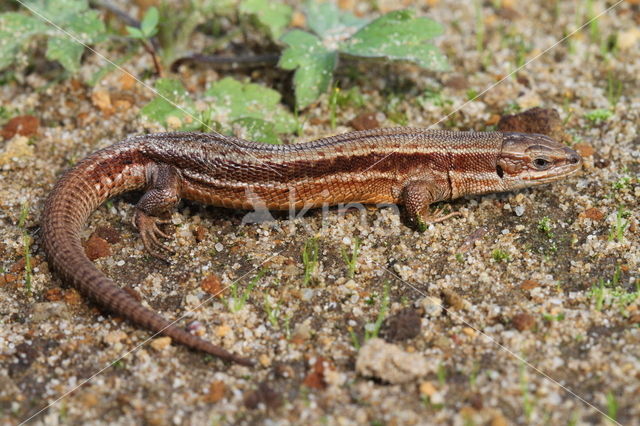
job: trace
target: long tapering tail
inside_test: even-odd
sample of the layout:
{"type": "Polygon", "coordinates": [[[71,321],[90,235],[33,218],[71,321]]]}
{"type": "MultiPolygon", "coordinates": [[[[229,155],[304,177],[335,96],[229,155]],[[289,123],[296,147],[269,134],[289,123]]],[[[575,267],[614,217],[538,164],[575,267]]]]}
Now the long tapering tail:
{"type": "Polygon", "coordinates": [[[144,187],[146,182],[145,175],[145,160],[135,147],[135,142],[124,142],[95,153],[85,159],[69,171],[60,179],[47,199],[41,220],[44,246],[50,266],[57,272],[64,281],[72,285],[82,293],[110,311],[154,332],[171,337],[174,341],[193,349],[200,350],[226,360],[249,366],[253,364],[250,360],[239,357],[174,325],[163,317],[141,305],[135,298],[119,287],[101,272],[96,267],[86,256],[81,243],[80,232],[89,215],[104,201],[120,193],[144,187]]]}

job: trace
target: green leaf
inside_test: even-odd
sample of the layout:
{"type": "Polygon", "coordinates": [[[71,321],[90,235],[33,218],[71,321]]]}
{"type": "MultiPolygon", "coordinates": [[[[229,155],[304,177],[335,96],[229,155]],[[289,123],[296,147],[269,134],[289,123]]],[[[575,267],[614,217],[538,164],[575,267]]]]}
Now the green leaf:
{"type": "Polygon", "coordinates": [[[307,19],[307,24],[312,31],[324,39],[330,33],[338,33],[348,31],[350,35],[369,21],[355,16],[349,12],[341,10],[337,5],[332,2],[319,2],[316,0],[306,0],[304,7],[304,12],[307,19]]]}
{"type": "Polygon", "coordinates": [[[241,126],[246,132],[246,139],[273,144],[280,144],[282,143],[278,136],[278,134],[273,123],[263,120],[255,118],[246,117],[234,120],[232,124],[241,126]]]}
{"type": "Polygon", "coordinates": [[[256,17],[259,23],[267,28],[274,39],[278,39],[281,35],[284,28],[288,25],[291,20],[292,12],[292,8],[285,4],[271,0],[244,0],[241,4],[239,9],[241,13],[253,15],[256,17]]]}
{"type": "Polygon", "coordinates": [[[242,83],[230,77],[227,77],[213,84],[205,93],[212,110],[212,120],[224,123],[234,122],[239,119],[250,118],[272,122],[276,133],[290,133],[296,129],[296,119],[280,103],[281,95],[274,90],[252,83],[242,83]]]}
{"type": "Polygon", "coordinates": [[[19,13],[5,13],[0,16],[0,70],[9,66],[14,60],[21,46],[25,44],[34,35],[47,31],[48,27],[39,20],[19,13]]]}
{"type": "Polygon", "coordinates": [[[196,110],[193,102],[189,96],[188,92],[179,80],[165,78],[161,78],[155,83],[155,88],[159,95],[141,109],[141,114],[154,121],[161,123],[168,127],[167,118],[174,117],[178,119],[183,123],[192,121],[184,118],[196,116],[196,110]]]}
{"type": "Polygon", "coordinates": [[[361,29],[349,39],[341,44],[339,52],[355,56],[378,58],[386,58],[392,60],[400,60],[413,62],[427,69],[442,71],[449,69],[446,57],[434,45],[426,43],[426,41],[443,33],[443,29],[440,24],[428,18],[415,18],[412,11],[406,10],[399,10],[384,15],[361,29]]]}
{"type": "Polygon", "coordinates": [[[157,32],[157,27],[159,20],[159,13],[157,7],[152,7],[147,10],[141,24],[140,29],[146,39],[154,36],[157,32]]]}
{"type": "Polygon", "coordinates": [[[91,44],[106,40],[106,30],[98,12],[93,10],[88,10],[88,4],[86,0],[29,0],[25,2],[27,9],[34,11],[36,16],[32,17],[17,13],[8,13],[0,15],[0,69],[5,68],[11,64],[20,49],[26,47],[32,36],[43,35],[48,38],[46,56],[49,60],[57,60],[69,71],[74,72],[78,70],[84,46],[80,43],[91,44]],[[43,18],[49,20],[64,30],[62,32],[51,25],[43,22],[43,18]],[[65,32],[70,33],[73,37],[68,36],[65,32]]]}
{"type": "Polygon", "coordinates": [[[129,37],[136,39],[144,39],[145,37],[141,30],[135,27],[130,26],[126,26],[126,28],[128,32],[129,37]]]}
{"type": "Polygon", "coordinates": [[[315,35],[299,30],[293,30],[285,35],[281,40],[289,46],[282,53],[279,63],[280,68],[291,70],[295,69],[294,80],[296,103],[299,109],[305,108],[327,90],[332,78],[332,74],[337,62],[337,52],[328,50],[315,35]]]}
{"type": "Polygon", "coordinates": [[[47,59],[52,60],[58,60],[64,68],[73,73],[77,71],[79,67],[82,53],[84,49],[83,46],[65,36],[60,37],[52,37],[48,39],[46,54],[47,59]]]}

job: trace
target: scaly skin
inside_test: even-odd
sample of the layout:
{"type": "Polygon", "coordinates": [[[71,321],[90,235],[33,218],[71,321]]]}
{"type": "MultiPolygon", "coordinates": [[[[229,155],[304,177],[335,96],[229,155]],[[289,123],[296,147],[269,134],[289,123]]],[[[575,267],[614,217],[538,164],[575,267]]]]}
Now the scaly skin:
{"type": "Polygon", "coordinates": [[[244,365],[251,365],[251,361],[232,354],[171,324],[161,316],[146,308],[99,271],[84,253],[80,238],[81,228],[93,211],[106,200],[126,191],[145,188],[146,192],[136,206],[133,220],[148,251],[155,256],[166,259],[166,249],[157,238],[167,236],[157,227],[182,198],[223,207],[247,209],[259,204],[275,211],[347,203],[395,203],[405,205],[410,218],[419,226],[443,220],[458,213],[446,215],[429,213],[429,204],[468,195],[507,191],[555,181],[577,171],[581,165],[581,159],[577,153],[545,136],[514,133],[433,131],[411,128],[393,128],[349,133],[306,143],[280,146],[250,142],[217,134],[165,133],[133,137],[92,154],[67,172],[56,185],[47,200],[42,217],[44,246],[49,263],[62,279],[108,310],[156,333],[161,333],[186,346],[244,365]]]}

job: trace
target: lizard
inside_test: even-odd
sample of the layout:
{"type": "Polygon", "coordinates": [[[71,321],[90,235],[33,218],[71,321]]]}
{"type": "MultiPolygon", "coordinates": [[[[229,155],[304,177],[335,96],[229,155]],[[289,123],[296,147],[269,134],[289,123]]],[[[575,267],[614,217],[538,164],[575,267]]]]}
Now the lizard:
{"type": "Polygon", "coordinates": [[[271,210],[302,209],[342,203],[394,203],[404,206],[410,220],[416,224],[437,223],[457,214],[430,210],[430,204],[466,196],[508,191],[553,182],[572,174],[581,168],[582,159],[576,151],[544,135],[509,132],[464,132],[399,127],[351,132],[304,143],[273,145],[249,141],[216,133],[171,132],[133,136],[96,152],[77,163],[59,179],[46,200],[41,218],[43,244],[49,265],[61,279],[101,306],[139,326],[170,337],[175,342],[242,365],[252,365],[252,361],[230,352],[175,325],[157,313],[143,306],[133,295],[119,287],[88,259],[83,249],[80,232],[93,211],[106,200],[127,191],[140,190],[145,192],[135,206],[132,222],[139,232],[145,248],[151,255],[166,260],[171,251],[160,239],[169,237],[161,226],[182,198],[202,203],[234,209],[250,209],[259,204],[271,210]]]}

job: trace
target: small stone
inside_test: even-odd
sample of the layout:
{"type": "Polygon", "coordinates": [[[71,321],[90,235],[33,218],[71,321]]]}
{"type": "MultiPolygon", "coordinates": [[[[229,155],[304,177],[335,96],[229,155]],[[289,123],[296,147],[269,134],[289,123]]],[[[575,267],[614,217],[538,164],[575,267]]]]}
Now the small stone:
{"type": "Polygon", "coordinates": [[[57,287],[49,289],[45,292],[45,298],[46,300],[51,302],[55,302],[63,300],[63,291],[60,287],[57,287]]]}
{"type": "Polygon", "coordinates": [[[375,113],[370,112],[368,113],[362,113],[353,119],[348,123],[356,130],[365,130],[372,129],[380,127],[380,124],[377,119],[375,113]]]}
{"type": "Polygon", "coordinates": [[[167,127],[174,130],[178,129],[182,127],[182,123],[180,119],[178,117],[174,116],[168,116],[166,119],[167,127]]]}
{"type": "Polygon", "coordinates": [[[465,304],[463,298],[454,291],[449,289],[442,290],[442,295],[446,304],[452,308],[458,310],[464,309],[465,304]]]}
{"type": "Polygon", "coordinates": [[[523,205],[519,205],[514,208],[514,212],[516,215],[516,216],[520,217],[524,214],[525,210],[525,208],[523,205]]]}
{"type": "Polygon", "coordinates": [[[408,353],[404,351],[399,347],[393,344],[387,343],[383,340],[378,338],[368,340],[365,345],[360,348],[356,362],[356,370],[360,375],[368,377],[374,377],[393,384],[406,383],[424,376],[430,372],[429,364],[422,354],[418,353],[408,353]]]}
{"type": "Polygon", "coordinates": [[[444,83],[445,86],[457,90],[464,90],[468,88],[469,84],[467,78],[461,74],[450,76],[444,83]]]}
{"type": "Polygon", "coordinates": [[[34,147],[30,143],[29,138],[25,136],[16,136],[8,141],[0,152],[0,166],[4,166],[9,165],[20,159],[25,159],[33,156],[34,152],[34,147]]]}
{"type": "Polygon", "coordinates": [[[544,109],[539,107],[535,107],[517,114],[504,116],[500,119],[497,128],[499,131],[503,131],[529,133],[538,133],[543,134],[558,140],[562,140],[564,135],[562,123],[558,112],[553,109],[544,109]]]}
{"type": "MultiPolygon", "coordinates": [[[[632,28],[628,30],[620,32],[617,39],[617,45],[622,51],[630,49],[635,46],[640,39],[640,28],[632,28]]],[[[640,3],[638,1],[636,4],[640,3]]]]}
{"type": "Polygon", "coordinates": [[[163,337],[156,338],[151,341],[150,345],[153,349],[157,351],[161,351],[163,350],[171,344],[172,340],[171,338],[167,336],[163,336],[163,337]]]}
{"type": "Polygon", "coordinates": [[[223,337],[227,335],[231,330],[230,326],[226,325],[228,324],[224,324],[219,326],[215,329],[216,336],[221,337],[223,337]]]}
{"type": "Polygon", "coordinates": [[[113,114],[114,110],[111,100],[111,97],[108,91],[103,89],[96,89],[92,92],[91,99],[94,106],[95,106],[106,116],[113,114]]]}
{"type": "Polygon", "coordinates": [[[84,245],[85,253],[90,260],[95,260],[99,258],[106,257],[111,255],[111,249],[109,244],[107,241],[93,233],[85,243],[84,245]]]}
{"type": "Polygon", "coordinates": [[[116,244],[120,242],[121,238],[120,234],[117,230],[110,226],[100,226],[96,228],[93,234],[103,239],[111,244],[116,244]]]}
{"type": "Polygon", "coordinates": [[[515,315],[512,319],[512,323],[515,328],[520,332],[532,329],[535,325],[535,321],[534,317],[529,314],[524,313],[520,313],[515,315]]]}
{"type": "Polygon", "coordinates": [[[120,342],[125,339],[126,339],[127,335],[126,333],[120,330],[115,330],[117,331],[112,331],[106,334],[103,339],[104,342],[110,345],[113,345],[120,342]]]}
{"type": "Polygon", "coordinates": [[[421,328],[421,318],[415,310],[411,308],[405,308],[396,314],[389,317],[385,320],[382,329],[382,333],[385,339],[390,342],[409,340],[419,335],[421,328]]]}
{"type": "Polygon", "coordinates": [[[470,327],[464,327],[462,330],[462,331],[466,336],[471,337],[475,337],[477,331],[470,327]]]}
{"type": "Polygon", "coordinates": [[[225,395],[226,387],[225,383],[222,381],[213,381],[209,387],[209,391],[203,398],[205,402],[210,403],[216,403],[223,399],[225,395]]]}
{"type": "Polygon", "coordinates": [[[244,406],[250,409],[256,409],[260,404],[264,404],[267,408],[276,408],[282,405],[283,400],[281,395],[271,388],[268,383],[262,381],[256,390],[247,392],[244,399],[244,406]]]}
{"type": "Polygon", "coordinates": [[[590,157],[594,155],[595,151],[595,150],[592,145],[586,142],[581,142],[576,144],[572,147],[583,157],[590,157]]]}
{"type": "Polygon", "coordinates": [[[131,90],[134,86],[136,82],[135,78],[130,74],[128,73],[122,73],[119,79],[119,81],[121,89],[126,91],[131,90]]]}
{"type": "Polygon", "coordinates": [[[293,333],[292,338],[300,342],[306,341],[306,340],[310,339],[312,331],[309,321],[310,320],[306,320],[296,326],[293,333]]]}
{"type": "Polygon", "coordinates": [[[311,370],[304,379],[303,384],[304,385],[310,388],[317,389],[321,390],[326,388],[328,383],[324,380],[324,376],[325,364],[328,362],[322,357],[318,357],[311,370]]]}
{"type": "Polygon", "coordinates": [[[39,120],[37,117],[29,115],[15,116],[5,124],[0,132],[0,136],[5,140],[13,138],[16,134],[27,137],[37,134],[39,126],[39,120]]]}
{"type": "Polygon", "coordinates": [[[55,318],[68,320],[72,317],[66,305],[60,302],[40,302],[32,305],[32,321],[37,323],[45,321],[50,321],[55,318]]]}
{"type": "Polygon", "coordinates": [[[507,420],[502,414],[498,413],[496,413],[491,420],[490,426],[507,426],[510,424],[507,420]]]}
{"type": "Polygon", "coordinates": [[[427,381],[421,383],[419,389],[421,394],[430,397],[434,395],[437,391],[436,387],[435,387],[431,382],[427,381]]]}
{"type": "Polygon", "coordinates": [[[221,281],[217,275],[212,273],[208,275],[202,280],[200,285],[201,289],[207,293],[220,298],[224,296],[224,292],[225,288],[223,286],[221,281]]]}
{"type": "Polygon", "coordinates": [[[416,302],[416,306],[423,309],[424,315],[433,318],[437,317],[441,315],[443,311],[443,302],[440,298],[433,296],[427,296],[420,299],[416,302]]]}
{"type": "Polygon", "coordinates": [[[267,355],[263,354],[261,354],[258,358],[259,363],[264,367],[269,367],[271,364],[271,360],[267,355]]]}
{"type": "Polygon", "coordinates": [[[18,280],[19,276],[16,274],[7,273],[0,277],[0,284],[8,284],[14,282],[18,280]]]}
{"type": "Polygon", "coordinates": [[[586,210],[580,215],[583,217],[585,217],[595,221],[599,221],[603,219],[605,215],[600,209],[594,207],[586,210]]]}
{"type": "Polygon", "coordinates": [[[538,281],[532,280],[524,280],[520,286],[520,289],[527,291],[541,286],[541,285],[538,281]]]}
{"type": "Polygon", "coordinates": [[[207,236],[208,231],[206,227],[200,226],[196,226],[196,227],[193,232],[196,242],[201,242],[205,240],[207,236]]]}

